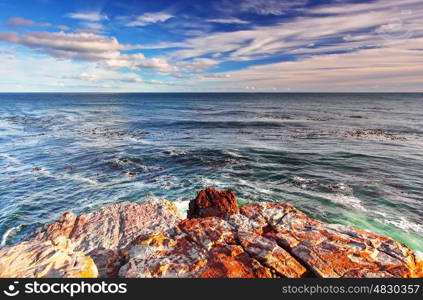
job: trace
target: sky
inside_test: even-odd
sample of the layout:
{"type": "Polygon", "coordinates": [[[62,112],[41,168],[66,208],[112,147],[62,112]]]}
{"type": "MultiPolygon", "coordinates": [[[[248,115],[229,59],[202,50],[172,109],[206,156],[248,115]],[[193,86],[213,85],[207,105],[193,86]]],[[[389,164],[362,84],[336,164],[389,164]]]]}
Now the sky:
{"type": "Polygon", "coordinates": [[[423,92],[423,0],[369,0],[365,1],[335,0],[201,0],[118,0],[72,0],[0,0],[0,92],[423,92]]]}

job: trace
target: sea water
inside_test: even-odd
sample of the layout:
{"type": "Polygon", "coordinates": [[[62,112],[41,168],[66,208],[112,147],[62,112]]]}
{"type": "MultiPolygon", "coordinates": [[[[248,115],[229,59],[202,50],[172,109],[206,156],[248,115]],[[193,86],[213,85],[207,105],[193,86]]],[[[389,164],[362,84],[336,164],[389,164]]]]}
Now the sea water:
{"type": "Polygon", "coordinates": [[[202,187],[234,190],[241,205],[262,201],[292,204],[312,217],[326,222],[350,225],[394,238],[417,250],[423,251],[423,94],[239,94],[235,93],[187,94],[68,94],[34,93],[30,94],[0,94],[0,247],[17,242],[36,227],[59,218],[65,211],[88,212],[107,204],[158,197],[174,201],[183,209],[202,187]]]}

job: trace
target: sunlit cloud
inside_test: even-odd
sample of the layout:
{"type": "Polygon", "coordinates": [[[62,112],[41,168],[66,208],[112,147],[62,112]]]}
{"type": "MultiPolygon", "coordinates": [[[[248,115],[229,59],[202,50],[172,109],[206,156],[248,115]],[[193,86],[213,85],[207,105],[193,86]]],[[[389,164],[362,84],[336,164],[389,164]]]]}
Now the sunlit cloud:
{"type": "Polygon", "coordinates": [[[11,17],[6,23],[6,25],[11,26],[25,26],[44,27],[50,27],[51,25],[51,24],[46,22],[44,23],[38,23],[32,20],[19,17],[11,17]]]}
{"type": "Polygon", "coordinates": [[[164,22],[174,17],[173,15],[163,12],[157,12],[155,13],[146,13],[137,17],[133,20],[127,23],[126,26],[132,27],[141,26],[145,26],[151,24],[162,22],[164,22]]]}
{"type": "Polygon", "coordinates": [[[69,18],[86,21],[91,22],[96,22],[104,20],[108,20],[108,16],[100,13],[98,12],[73,12],[75,13],[70,13],[66,15],[69,18]]]}

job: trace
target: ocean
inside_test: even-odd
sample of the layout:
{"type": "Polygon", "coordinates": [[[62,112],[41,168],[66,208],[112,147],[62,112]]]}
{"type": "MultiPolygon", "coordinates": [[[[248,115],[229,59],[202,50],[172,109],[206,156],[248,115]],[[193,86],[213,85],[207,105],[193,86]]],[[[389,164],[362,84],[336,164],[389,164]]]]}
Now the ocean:
{"type": "Polygon", "coordinates": [[[151,197],[165,198],[184,208],[202,187],[234,190],[241,205],[262,201],[290,203],[317,220],[354,226],[401,241],[413,249],[423,251],[423,94],[293,94],[241,93],[171,93],[109,94],[31,93],[27,94],[0,94],[0,247],[16,243],[40,225],[56,220],[66,211],[80,213],[93,210],[107,204],[125,201],[140,201],[151,197]]]}

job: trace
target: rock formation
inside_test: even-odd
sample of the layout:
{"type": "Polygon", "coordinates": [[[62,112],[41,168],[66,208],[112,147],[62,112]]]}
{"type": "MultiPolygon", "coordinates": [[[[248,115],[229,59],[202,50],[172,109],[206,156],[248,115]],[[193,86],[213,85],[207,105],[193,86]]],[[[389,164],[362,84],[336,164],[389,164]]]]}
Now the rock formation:
{"type": "Polygon", "coordinates": [[[310,218],[290,204],[282,203],[258,203],[238,208],[234,193],[230,191],[217,191],[211,188],[199,192],[196,199],[190,202],[187,220],[180,220],[174,203],[164,200],[149,200],[139,203],[125,202],[104,207],[98,211],[78,216],[66,212],[59,221],[46,226],[23,242],[0,250],[0,277],[91,277],[97,275],[97,268],[100,277],[226,277],[258,277],[262,278],[277,277],[299,278],[306,277],[423,277],[423,260],[409,248],[394,240],[351,227],[324,223],[310,218]],[[21,268],[16,265],[17,257],[23,257],[21,268]],[[52,254],[43,256],[48,251],[52,254]],[[57,263],[50,263],[57,259],[57,263]]]}
{"type": "Polygon", "coordinates": [[[189,203],[189,209],[186,216],[190,219],[196,218],[213,217],[226,217],[232,214],[235,214],[239,212],[238,206],[234,192],[230,191],[218,191],[212,188],[207,188],[200,191],[195,199],[189,203]]]}
{"type": "Polygon", "coordinates": [[[57,278],[96,278],[99,274],[96,266],[91,258],[82,252],[74,251],[74,244],[68,239],[62,236],[55,239],[42,242],[40,241],[26,241],[12,247],[0,249],[0,278],[38,278],[42,277],[57,278]]]}

